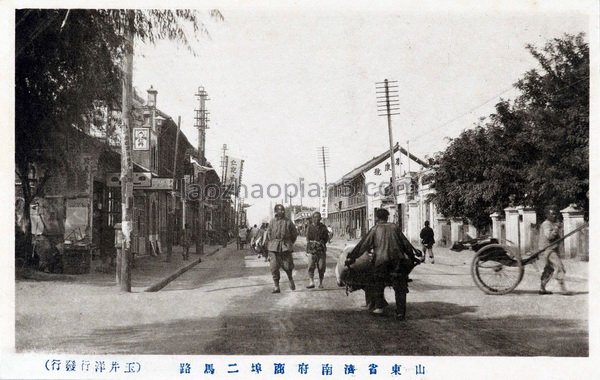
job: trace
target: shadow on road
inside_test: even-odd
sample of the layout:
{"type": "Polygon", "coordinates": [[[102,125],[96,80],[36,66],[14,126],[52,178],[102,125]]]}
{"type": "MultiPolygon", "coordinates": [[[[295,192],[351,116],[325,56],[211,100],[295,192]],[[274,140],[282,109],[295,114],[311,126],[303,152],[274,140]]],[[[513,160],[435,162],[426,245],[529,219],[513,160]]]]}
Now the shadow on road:
{"type": "MultiPolygon", "coordinates": [[[[54,342],[59,351],[85,353],[252,355],[302,354],[307,355],[341,355],[498,356],[588,356],[588,335],[586,327],[572,320],[512,316],[497,318],[484,318],[473,315],[477,308],[442,302],[409,302],[407,320],[403,322],[392,319],[393,303],[383,316],[374,316],[363,309],[325,310],[305,309],[291,309],[274,305],[268,310],[254,309],[250,312],[246,303],[241,300],[226,315],[215,318],[186,319],[97,330],[83,337],[63,337],[62,341],[54,342]]],[[[264,293],[263,299],[270,298],[264,293]]]]}
{"type": "MultiPolygon", "coordinates": [[[[532,294],[538,295],[538,290],[534,290],[534,289],[527,290],[515,289],[509,294],[518,295],[522,294],[529,295],[534,295],[532,294]]],[[[588,294],[590,293],[587,291],[574,291],[567,295],[561,295],[561,294],[557,292],[551,295],[547,295],[544,297],[553,296],[572,296],[588,294]]]]}

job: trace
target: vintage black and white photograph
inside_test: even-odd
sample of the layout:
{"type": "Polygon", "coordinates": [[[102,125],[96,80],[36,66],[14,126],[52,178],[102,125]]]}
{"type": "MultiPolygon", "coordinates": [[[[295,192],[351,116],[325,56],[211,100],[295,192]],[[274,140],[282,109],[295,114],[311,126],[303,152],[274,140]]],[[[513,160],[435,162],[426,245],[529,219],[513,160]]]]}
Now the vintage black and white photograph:
{"type": "MultiPolygon", "coordinates": [[[[239,377],[271,375],[349,378],[445,378],[414,366],[416,358],[447,357],[589,358],[593,278],[590,268],[590,95],[597,83],[597,2],[506,2],[425,2],[421,3],[314,3],[310,6],[270,2],[203,5],[87,4],[85,9],[50,1],[43,9],[30,2],[7,11],[13,32],[14,112],[14,169],[5,200],[14,215],[14,301],[14,341],[15,355],[48,354],[106,355],[107,361],[44,359],[46,376],[126,376],[140,365],[109,360],[110,355],[228,356],[347,357],[346,364],[309,366],[290,359],[285,364],[257,361],[234,368],[239,377]],[[352,364],[352,358],[414,357],[393,367],[352,364]]],[[[234,373],[204,360],[182,361],[173,376],[188,374],[201,378],[234,373]]]]}

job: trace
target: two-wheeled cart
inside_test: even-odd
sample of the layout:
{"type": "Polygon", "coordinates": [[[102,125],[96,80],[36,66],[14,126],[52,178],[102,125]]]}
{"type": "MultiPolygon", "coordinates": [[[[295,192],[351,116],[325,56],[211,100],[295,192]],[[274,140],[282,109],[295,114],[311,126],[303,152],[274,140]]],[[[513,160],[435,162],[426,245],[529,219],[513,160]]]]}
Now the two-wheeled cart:
{"type": "Polygon", "coordinates": [[[486,245],[477,251],[472,261],[471,270],[471,274],[475,283],[483,292],[493,295],[501,295],[509,293],[517,287],[523,278],[524,272],[524,266],[529,264],[537,260],[538,256],[547,249],[560,243],[570,236],[578,232],[587,227],[586,223],[548,245],[530,255],[522,258],[518,247],[511,247],[500,244],[490,244],[486,245]]]}

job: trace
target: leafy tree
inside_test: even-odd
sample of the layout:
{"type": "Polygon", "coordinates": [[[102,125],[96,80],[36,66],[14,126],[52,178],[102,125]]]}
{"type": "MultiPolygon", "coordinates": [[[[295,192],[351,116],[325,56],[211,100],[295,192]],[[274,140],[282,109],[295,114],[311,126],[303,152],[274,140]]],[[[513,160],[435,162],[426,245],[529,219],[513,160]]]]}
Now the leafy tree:
{"type": "Polygon", "coordinates": [[[576,203],[588,210],[589,169],[589,50],[582,33],[576,36],[566,35],[548,42],[541,50],[531,45],[526,47],[539,63],[541,68],[528,71],[515,85],[522,93],[512,102],[502,99],[495,107],[496,111],[488,119],[484,119],[473,129],[464,131],[459,137],[450,140],[449,148],[437,155],[434,166],[436,194],[432,197],[440,211],[447,216],[468,218],[475,226],[482,227],[489,224],[489,214],[509,206],[519,204],[535,207],[540,213],[547,204],[555,204],[563,208],[570,203],[576,203]]]}
{"type": "MultiPolygon", "coordinates": [[[[15,168],[22,189],[26,243],[26,251],[31,253],[31,225],[29,211],[30,204],[38,196],[43,195],[44,186],[52,172],[59,169],[68,170],[70,163],[69,157],[61,148],[64,140],[74,128],[86,132],[93,123],[99,108],[104,106],[118,110],[121,99],[120,87],[123,77],[122,63],[126,54],[132,52],[133,44],[127,44],[126,25],[130,26],[129,30],[139,41],[152,42],[166,38],[177,40],[192,50],[188,36],[208,35],[207,30],[196,12],[187,10],[110,10],[18,9],[15,14],[15,168]],[[32,170],[37,167],[38,178],[34,187],[31,181],[32,170]]],[[[209,16],[222,20],[220,12],[214,9],[209,16]]],[[[105,131],[108,136],[116,132],[108,127],[105,131]]],[[[96,127],[107,128],[101,124],[96,127]]]]}

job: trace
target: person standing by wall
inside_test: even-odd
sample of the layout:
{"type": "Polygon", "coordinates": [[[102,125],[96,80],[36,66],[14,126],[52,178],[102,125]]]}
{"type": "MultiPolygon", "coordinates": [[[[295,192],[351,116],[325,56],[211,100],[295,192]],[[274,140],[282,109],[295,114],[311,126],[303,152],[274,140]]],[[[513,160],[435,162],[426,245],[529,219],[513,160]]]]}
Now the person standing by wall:
{"type": "Polygon", "coordinates": [[[329,232],[326,226],[321,221],[321,216],[320,212],[314,212],[312,216],[312,224],[310,225],[306,234],[307,248],[307,253],[309,261],[308,273],[309,277],[309,284],[305,287],[309,289],[315,288],[314,275],[315,267],[318,269],[319,281],[318,289],[323,289],[323,280],[326,267],[326,245],[329,239],[329,232]]]}
{"type": "Polygon", "coordinates": [[[290,289],[295,290],[295,284],[293,280],[292,272],[294,268],[294,264],[292,254],[293,250],[293,246],[297,238],[298,234],[295,224],[285,217],[285,209],[282,204],[278,204],[274,207],[275,217],[271,221],[266,232],[266,237],[269,262],[274,284],[272,293],[280,293],[279,281],[280,279],[280,269],[283,269],[289,279],[290,289]]]}
{"type": "Polygon", "coordinates": [[[424,226],[420,232],[420,237],[423,248],[423,257],[422,261],[424,264],[428,253],[431,260],[431,264],[434,264],[434,256],[433,252],[432,247],[435,242],[433,229],[430,226],[430,222],[425,220],[424,226]]]}
{"type": "MultiPolygon", "coordinates": [[[[555,277],[559,284],[560,288],[560,294],[567,295],[573,294],[567,290],[564,282],[565,270],[563,263],[558,252],[558,244],[555,244],[540,254],[539,258],[545,266],[541,278],[541,283],[539,293],[541,295],[553,294],[545,288],[555,272],[555,277]]],[[[558,209],[553,205],[547,207],[545,211],[546,219],[540,226],[539,243],[540,249],[553,243],[560,238],[560,225],[557,221],[558,213],[558,209]]]]}

